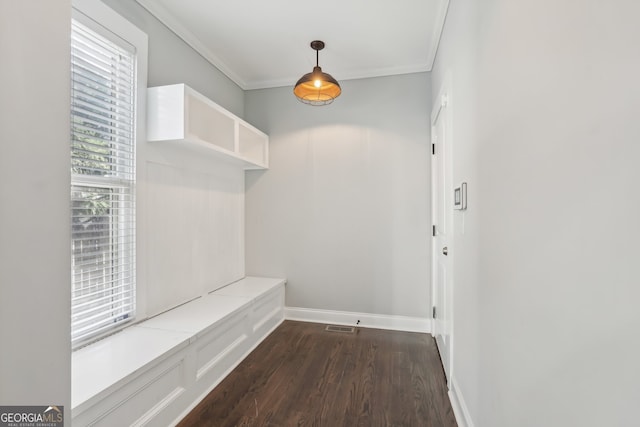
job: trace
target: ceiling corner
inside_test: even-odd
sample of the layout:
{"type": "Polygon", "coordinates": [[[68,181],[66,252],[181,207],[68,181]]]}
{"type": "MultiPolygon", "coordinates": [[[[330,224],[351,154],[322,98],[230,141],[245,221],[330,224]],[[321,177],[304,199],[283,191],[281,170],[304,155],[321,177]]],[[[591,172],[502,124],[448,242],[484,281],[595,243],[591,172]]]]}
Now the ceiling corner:
{"type": "Polygon", "coordinates": [[[247,90],[248,87],[246,82],[220,59],[165,9],[158,3],[153,0],[134,0],[189,46],[211,64],[236,84],[243,90],[247,90]]]}

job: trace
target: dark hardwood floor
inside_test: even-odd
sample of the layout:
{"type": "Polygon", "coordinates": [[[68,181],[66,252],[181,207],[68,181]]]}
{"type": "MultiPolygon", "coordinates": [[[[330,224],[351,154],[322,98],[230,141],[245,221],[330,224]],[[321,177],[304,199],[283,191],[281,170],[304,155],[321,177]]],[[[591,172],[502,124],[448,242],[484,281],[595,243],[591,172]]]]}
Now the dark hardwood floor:
{"type": "Polygon", "coordinates": [[[442,427],[457,426],[448,398],[444,375],[435,343],[430,335],[413,333],[361,328],[354,333],[326,332],[323,324],[286,321],[264,341],[180,423],[178,427],[199,426],[298,426],[354,427],[391,426],[442,427]]]}

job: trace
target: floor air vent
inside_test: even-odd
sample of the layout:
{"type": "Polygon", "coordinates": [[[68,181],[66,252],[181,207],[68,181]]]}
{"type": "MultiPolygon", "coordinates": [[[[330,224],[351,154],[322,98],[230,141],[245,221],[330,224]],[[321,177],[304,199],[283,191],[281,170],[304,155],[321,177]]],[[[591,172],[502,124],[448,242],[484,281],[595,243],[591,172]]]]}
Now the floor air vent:
{"type": "Polygon", "coordinates": [[[325,329],[327,331],[332,332],[353,333],[354,333],[355,329],[354,327],[350,326],[329,325],[327,325],[325,329]]]}

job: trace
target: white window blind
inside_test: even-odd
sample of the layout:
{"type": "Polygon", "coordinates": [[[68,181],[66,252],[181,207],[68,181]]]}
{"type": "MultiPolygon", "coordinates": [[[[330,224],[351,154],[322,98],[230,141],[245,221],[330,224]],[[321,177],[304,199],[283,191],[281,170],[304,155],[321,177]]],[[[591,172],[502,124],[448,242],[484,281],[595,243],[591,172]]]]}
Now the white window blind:
{"type": "Polygon", "coordinates": [[[71,322],[72,344],[75,348],[101,336],[132,320],[135,314],[135,119],[135,51],[123,41],[118,44],[74,20],[72,24],[71,45],[71,147],[72,289],[72,317],[71,322]]]}

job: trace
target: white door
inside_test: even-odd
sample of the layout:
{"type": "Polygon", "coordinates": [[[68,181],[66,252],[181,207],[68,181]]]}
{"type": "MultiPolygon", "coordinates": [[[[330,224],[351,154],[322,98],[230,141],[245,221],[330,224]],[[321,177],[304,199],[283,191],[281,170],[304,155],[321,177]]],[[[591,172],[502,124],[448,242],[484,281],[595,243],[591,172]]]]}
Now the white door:
{"type": "Polygon", "coordinates": [[[447,107],[447,95],[443,93],[432,109],[432,170],[432,215],[433,219],[432,242],[432,272],[433,332],[438,348],[448,383],[451,377],[452,361],[452,293],[451,254],[453,208],[452,197],[453,187],[451,183],[451,152],[449,130],[448,124],[450,119],[447,107]]]}

